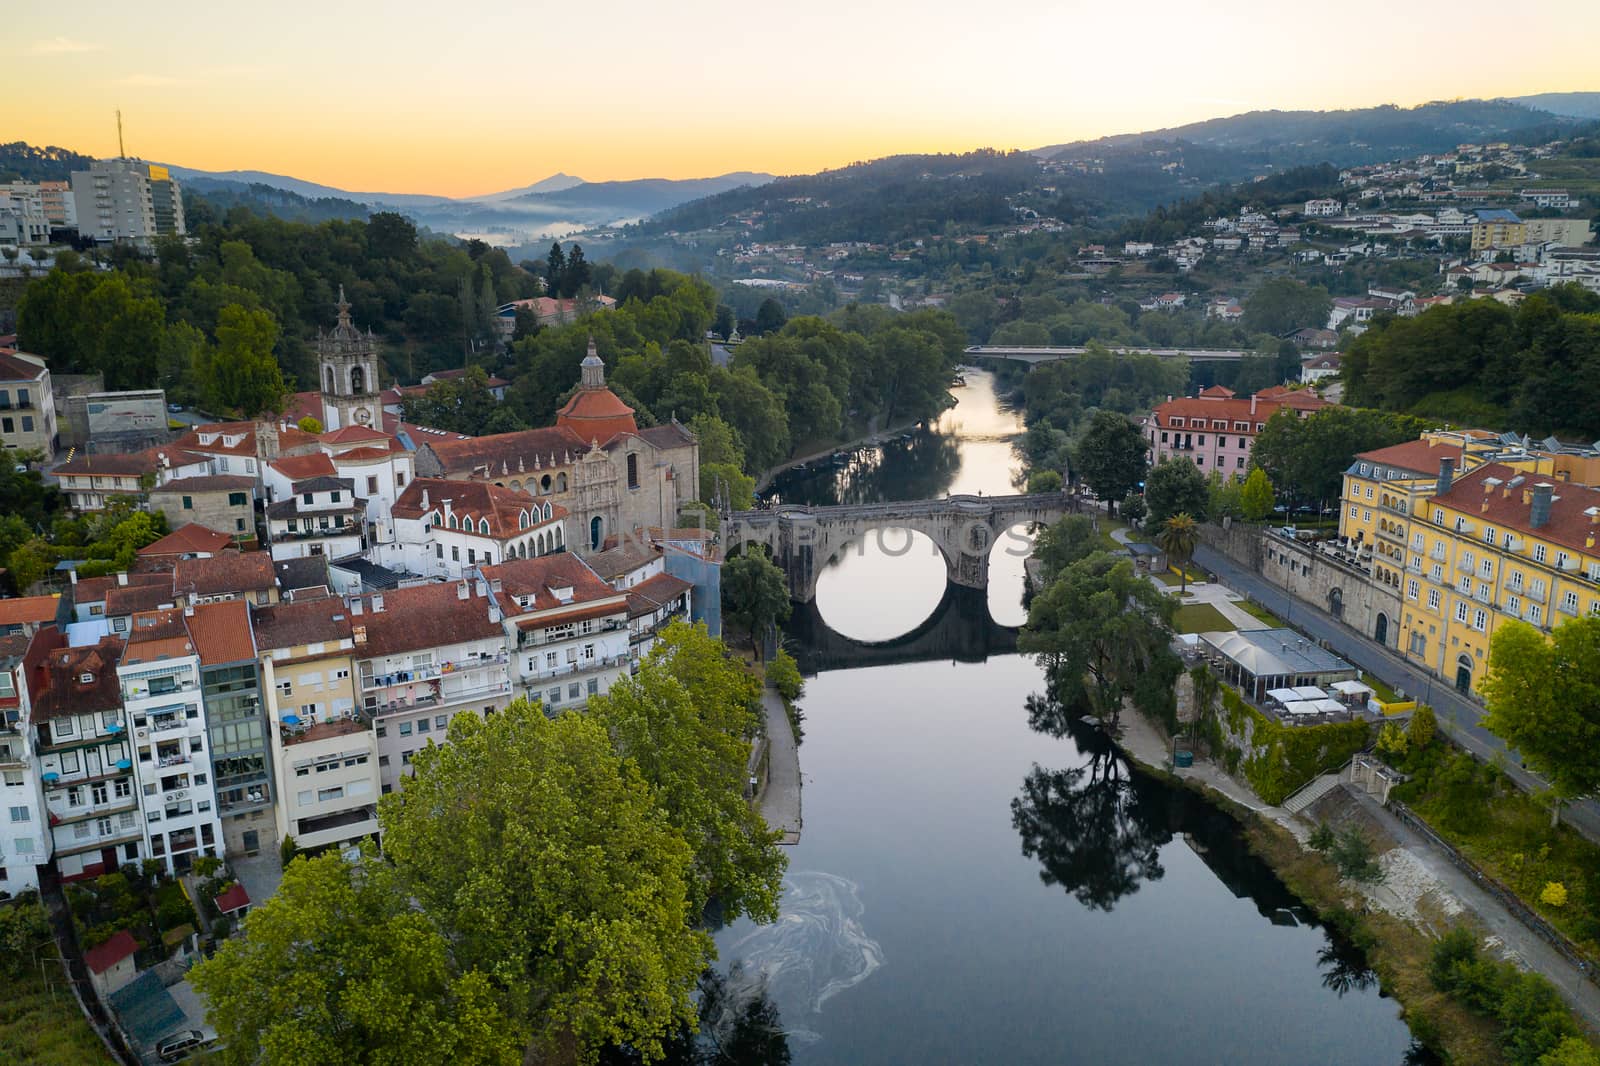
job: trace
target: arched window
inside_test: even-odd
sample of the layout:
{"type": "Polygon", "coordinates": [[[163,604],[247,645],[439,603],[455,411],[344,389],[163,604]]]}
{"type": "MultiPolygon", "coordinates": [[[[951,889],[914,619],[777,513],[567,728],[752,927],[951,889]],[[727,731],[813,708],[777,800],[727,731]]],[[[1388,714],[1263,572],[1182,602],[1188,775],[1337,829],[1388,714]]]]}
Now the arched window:
{"type": "Polygon", "coordinates": [[[554,529],[554,547],[558,549],[563,546],[564,538],[562,527],[558,525],[554,529]]]}
{"type": "Polygon", "coordinates": [[[519,513],[519,529],[527,529],[530,523],[529,512],[525,509],[519,513]]]}
{"type": "Polygon", "coordinates": [[[510,487],[514,490],[521,491],[522,487],[521,481],[517,479],[513,479],[510,484],[510,487]]]}
{"type": "Polygon", "coordinates": [[[551,491],[552,479],[550,475],[546,474],[540,479],[540,494],[547,494],[551,491]]]}
{"type": "Polygon", "coordinates": [[[556,491],[559,493],[566,493],[568,490],[568,481],[567,474],[563,472],[557,475],[556,482],[556,491]]]}
{"type": "Polygon", "coordinates": [[[536,554],[541,556],[547,553],[547,543],[545,535],[542,533],[538,535],[537,543],[536,554]]]}
{"type": "Polygon", "coordinates": [[[325,378],[326,386],[324,391],[329,394],[336,394],[336,379],[333,367],[325,367],[325,378]]]}
{"type": "Polygon", "coordinates": [[[457,516],[452,512],[448,517],[447,524],[449,528],[454,529],[459,528],[459,521],[457,516]]]}
{"type": "Polygon", "coordinates": [[[358,395],[365,392],[365,372],[363,366],[357,365],[352,368],[350,373],[352,393],[358,395]]]}
{"type": "Polygon", "coordinates": [[[591,550],[598,550],[602,541],[603,523],[602,517],[597,515],[593,517],[590,523],[590,532],[591,550]]]}
{"type": "Polygon", "coordinates": [[[490,524],[486,517],[479,520],[479,532],[484,535],[490,535],[490,524]]]}
{"type": "Polygon", "coordinates": [[[635,489],[639,488],[638,458],[637,453],[629,453],[627,456],[627,484],[630,489],[635,489]]]}
{"type": "Polygon", "coordinates": [[[444,520],[442,511],[435,510],[432,519],[432,525],[435,527],[439,527],[444,525],[444,520]]]}
{"type": "Polygon", "coordinates": [[[551,519],[553,513],[552,510],[552,506],[548,501],[543,505],[542,514],[543,520],[547,521],[551,519]]]}

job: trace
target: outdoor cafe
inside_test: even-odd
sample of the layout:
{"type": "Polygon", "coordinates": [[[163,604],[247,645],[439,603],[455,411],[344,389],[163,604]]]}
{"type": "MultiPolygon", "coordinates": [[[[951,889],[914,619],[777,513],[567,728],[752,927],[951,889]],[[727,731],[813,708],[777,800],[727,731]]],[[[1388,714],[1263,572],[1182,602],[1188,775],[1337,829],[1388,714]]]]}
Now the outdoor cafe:
{"type": "Polygon", "coordinates": [[[1280,708],[1286,719],[1338,714],[1365,703],[1357,701],[1353,690],[1371,691],[1357,681],[1357,667],[1289,628],[1275,629],[1209,632],[1198,635],[1205,658],[1223,679],[1256,704],[1280,708]]]}

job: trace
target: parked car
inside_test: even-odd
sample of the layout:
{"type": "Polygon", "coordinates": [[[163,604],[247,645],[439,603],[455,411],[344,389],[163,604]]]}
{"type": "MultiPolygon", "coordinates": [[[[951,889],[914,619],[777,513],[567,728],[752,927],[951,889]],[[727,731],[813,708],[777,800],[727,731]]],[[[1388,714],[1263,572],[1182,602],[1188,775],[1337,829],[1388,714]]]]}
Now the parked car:
{"type": "Polygon", "coordinates": [[[164,1063],[175,1062],[187,1057],[210,1042],[201,1030],[194,1029],[177,1031],[164,1038],[157,1044],[157,1051],[160,1061],[164,1063]]]}
{"type": "Polygon", "coordinates": [[[182,404],[172,403],[168,403],[167,408],[170,413],[180,413],[184,410],[182,404]]]}

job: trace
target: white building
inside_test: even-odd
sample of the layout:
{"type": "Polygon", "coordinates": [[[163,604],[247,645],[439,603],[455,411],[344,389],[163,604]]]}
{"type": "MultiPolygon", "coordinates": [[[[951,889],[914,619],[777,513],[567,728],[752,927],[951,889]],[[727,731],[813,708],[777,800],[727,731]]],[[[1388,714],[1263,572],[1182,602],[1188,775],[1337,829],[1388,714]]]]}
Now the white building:
{"type": "Polygon", "coordinates": [[[0,184],[0,246],[20,247],[49,244],[51,224],[46,212],[40,186],[24,183],[0,184]]]}
{"type": "Polygon", "coordinates": [[[476,566],[552,554],[567,550],[567,510],[549,499],[540,500],[521,491],[488,483],[422,477],[411,482],[392,507],[393,542],[379,545],[373,554],[380,565],[420,575],[460,578],[476,566]]]}
{"type": "Polygon", "coordinates": [[[356,676],[363,714],[372,721],[382,792],[388,793],[401,786],[416,751],[431,742],[443,744],[450,719],[460,712],[483,716],[504,707],[515,697],[502,618],[482,578],[428,584],[349,599],[348,606],[355,636],[356,676]]]}
{"type": "Polygon", "coordinates": [[[221,854],[221,822],[216,807],[210,745],[200,683],[199,656],[189,634],[185,614],[175,609],[142,612],[134,614],[125,651],[118,669],[141,806],[145,856],[163,861],[169,873],[186,873],[197,856],[221,854]]]}
{"type": "Polygon", "coordinates": [[[186,233],[180,189],[166,168],[130,158],[95,160],[89,170],[71,174],[73,199],[80,235],[103,243],[128,242],[149,246],[159,236],[181,236],[186,233]]]}
{"type": "Polygon", "coordinates": [[[504,629],[512,658],[512,679],[522,693],[541,700],[552,711],[583,704],[590,696],[606,691],[630,669],[627,595],[608,585],[576,555],[563,553],[544,557],[517,560],[480,569],[489,584],[489,597],[502,613],[504,629]]]}
{"type": "Polygon", "coordinates": [[[1154,244],[1150,242],[1126,241],[1123,254],[1138,257],[1147,257],[1153,253],[1154,249],[1154,244]]]}
{"type": "Polygon", "coordinates": [[[627,593],[630,667],[635,670],[655,645],[660,630],[676,618],[689,617],[694,586],[688,581],[666,572],[664,551],[658,546],[627,537],[622,544],[593,556],[587,561],[596,574],[615,588],[627,593]]]}
{"type": "Polygon", "coordinates": [[[1328,217],[1337,216],[1343,212],[1343,204],[1337,199],[1326,198],[1306,201],[1304,205],[1303,214],[1307,217],[1328,217]]]}
{"type": "MultiPolygon", "coordinates": [[[[121,639],[107,636],[96,644],[70,648],[65,636],[54,626],[39,630],[25,657],[34,745],[48,822],[36,822],[38,834],[51,833],[55,865],[64,881],[96,877],[142,858],[145,839],[144,823],[128,741],[118,671],[123,649],[121,639]]],[[[12,830],[20,835],[20,825],[13,821],[12,830]]]]}
{"type": "Polygon", "coordinates": [[[345,478],[320,476],[293,483],[290,495],[266,506],[267,526],[272,558],[278,560],[316,555],[337,559],[359,554],[366,546],[366,523],[367,501],[354,493],[352,480],[345,478]]]}
{"type": "Polygon", "coordinates": [[[13,895],[38,888],[37,867],[50,859],[52,842],[29,722],[29,703],[24,660],[32,636],[20,632],[0,637],[0,806],[4,806],[5,835],[0,836],[0,891],[13,895]]]}

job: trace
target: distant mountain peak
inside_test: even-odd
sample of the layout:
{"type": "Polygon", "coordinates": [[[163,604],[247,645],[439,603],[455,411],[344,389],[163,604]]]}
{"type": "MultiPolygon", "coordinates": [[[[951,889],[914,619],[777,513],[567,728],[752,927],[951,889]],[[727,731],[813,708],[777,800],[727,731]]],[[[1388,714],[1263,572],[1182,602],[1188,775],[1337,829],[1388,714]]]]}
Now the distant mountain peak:
{"type": "Polygon", "coordinates": [[[562,172],[558,172],[530,185],[475,197],[462,198],[482,202],[496,202],[531,195],[557,193],[587,183],[582,179],[562,172]]]}

